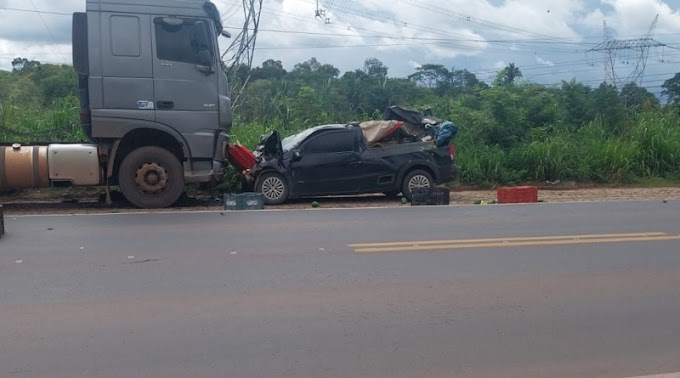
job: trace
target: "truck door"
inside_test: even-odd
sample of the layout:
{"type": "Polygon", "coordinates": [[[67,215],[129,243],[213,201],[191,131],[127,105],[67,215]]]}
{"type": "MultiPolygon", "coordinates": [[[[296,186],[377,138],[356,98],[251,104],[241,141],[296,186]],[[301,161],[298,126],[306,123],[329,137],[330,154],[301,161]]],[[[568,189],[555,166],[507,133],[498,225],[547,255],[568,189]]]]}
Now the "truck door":
{"type": "MultiPolygon", "coordinates": [[[[113,118],[154,121],[155,116],[153,104],[154,96],[154,90],[151,45],[151,38],[148,31],[151,27],[150,17],[146,15],[141,15],[102,13],[99,19],[93,18],[92,23],[101,22],[101,59],[97,59],[92,62],[90,90],[94,100],[93,107],[105,109],[103,115],[113,118]],[[97,76],[101,69],[101,79],[97,76]]],[[[107,130],[98,130],[100,134],[106,135],[107,130]]]]}
{"type": "Polygon", "coordinates": [[[153,20],[154,50],[154,81],[156,121],[171,127],[181,133],[187,141],[193,158],[213,159],[215,147],[214,143],[215,133],[219,126],[218,92],[217,57],[214,40],[216,36],[208,19],[155,16],[153,20]]]}

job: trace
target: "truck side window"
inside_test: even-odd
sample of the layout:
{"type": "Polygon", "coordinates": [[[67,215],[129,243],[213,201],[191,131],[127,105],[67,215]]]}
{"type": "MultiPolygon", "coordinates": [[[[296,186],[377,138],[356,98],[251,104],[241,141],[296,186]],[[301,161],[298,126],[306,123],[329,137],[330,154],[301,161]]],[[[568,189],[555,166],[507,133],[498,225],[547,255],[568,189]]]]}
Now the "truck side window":
{"type": "Polygon", "coordinates": [[[155,28],[157,55],[158,59],[193,64],[201,64],[199,53],[204,50],[213,53],[212,46],[206,45],[202,45],[198,37],[199,33],[204,33],[206,29],[202,30],[200,28],[206,28],[207,23],[196,22],[196,20],[191,20],[185,19],[183,23],[179,25],[171,25],[164,23],[162,18],[157,18],[154,20],[155,28]]]}
{"type": "Polygon", "coordinates": [[[335,131],[333,132],[326,132],[311,140],[303,146],[303,152],[306,154],[318,154],[329,153],[350,152],[355,150],[355,133],[348,131],[335,131]]]}
{"type": "Polygon", "coordinates": [[[111,52],[112,56],[129,57],[141,57],[141,25],[139,17],[133,16],[123,16],[117,15],[110,18],[111,52]],[[115,38],[112,36],[118,36],[115,38]]]}

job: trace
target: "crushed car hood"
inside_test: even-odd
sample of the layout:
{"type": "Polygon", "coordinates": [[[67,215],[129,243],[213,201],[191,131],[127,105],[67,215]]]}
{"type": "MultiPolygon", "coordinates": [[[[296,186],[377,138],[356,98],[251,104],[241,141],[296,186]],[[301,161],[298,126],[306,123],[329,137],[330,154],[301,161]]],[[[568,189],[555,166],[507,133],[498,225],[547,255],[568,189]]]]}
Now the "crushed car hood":
{"type": "Polygon", "coordinates": [[[283,150],[282,143],[280,135],[278,131],[272,131],[272,132],[263,136],[260,141],[256,149],[256,156],[260,157],[269,158],[281,158],[283,155],[283,150]]]}

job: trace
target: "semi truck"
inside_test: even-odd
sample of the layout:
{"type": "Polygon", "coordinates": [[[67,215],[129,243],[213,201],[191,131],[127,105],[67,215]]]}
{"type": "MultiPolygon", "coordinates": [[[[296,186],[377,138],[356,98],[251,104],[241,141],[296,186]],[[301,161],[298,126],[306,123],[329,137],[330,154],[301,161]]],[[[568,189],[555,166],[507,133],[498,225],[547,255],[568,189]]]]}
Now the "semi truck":
{"type": "Polygon", "coordinates": [[[0,190],[66,186],[105,186],[117,185],[129,202],[140,208],[161,208],[170,206],[178,200],[188,183],[207,183],[221,181],[228,163],[228,147],[232,122],[232,110],[226,71],[220,57],[218,39],[230,35],[224,30],[218,8],[208,0],[86,0],[86,11],[73,13],[72,26],[73,67],[76,73],[80,112],[80,122],[89,143],[9,144],[0,146],[0,190]]]}

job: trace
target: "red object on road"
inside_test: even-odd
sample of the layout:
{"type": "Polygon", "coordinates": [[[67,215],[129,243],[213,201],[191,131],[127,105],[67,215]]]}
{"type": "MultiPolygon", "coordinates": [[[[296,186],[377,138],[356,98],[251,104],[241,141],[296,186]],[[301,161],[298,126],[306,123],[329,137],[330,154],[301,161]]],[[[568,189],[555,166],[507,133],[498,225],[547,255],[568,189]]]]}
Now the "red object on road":
{"type": "Polygon", "coordinates": [[[538,188],[534,186],[520,186],[518,187],[513,187],[499,188],[497,192],[497,198],[498,202],[502,204],[519,203],[538,203],[538,188]]]}
{"type": "Polygon", "coordinates": [[[256,163],[255,156],[249,149],[244,146],[240,145],[230,145],[228,149],[228,157],[231,164],[241,172],[245,170],[251,169],[256,163]]]}

